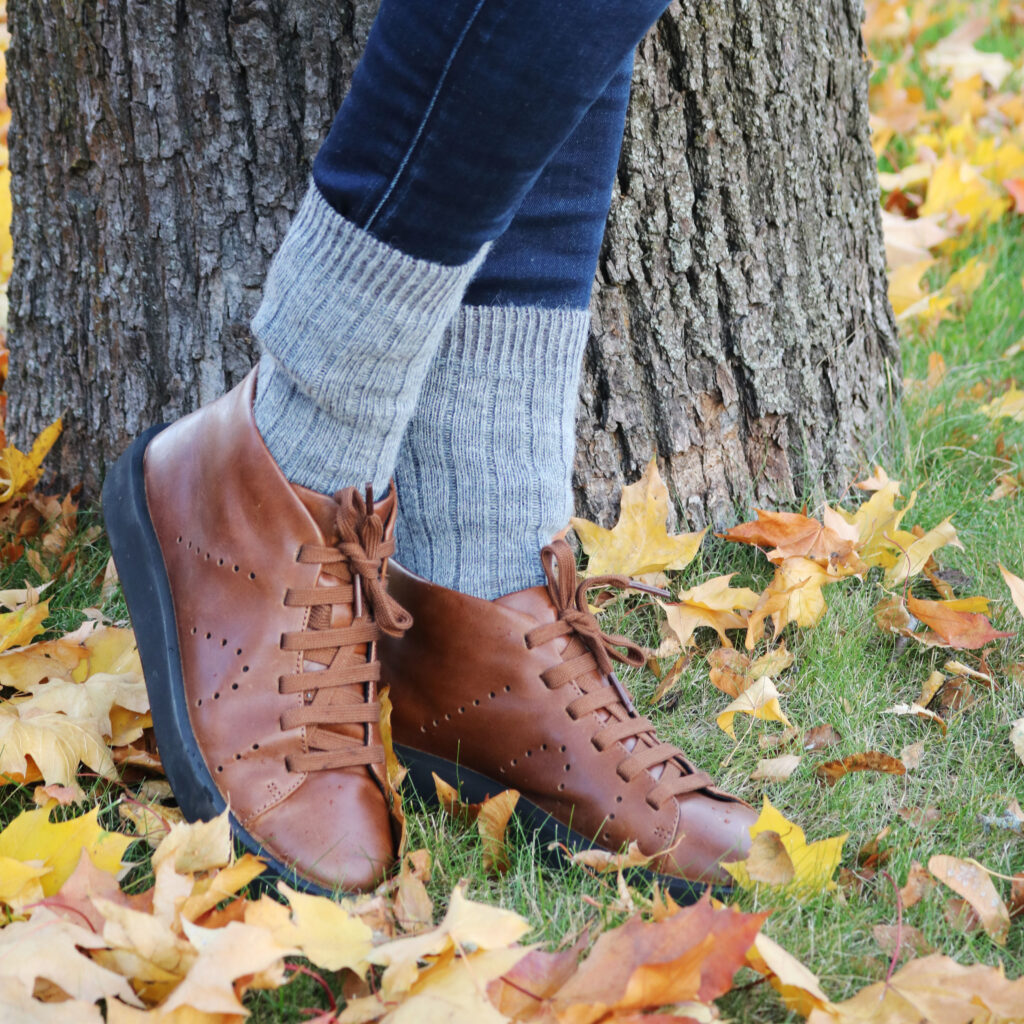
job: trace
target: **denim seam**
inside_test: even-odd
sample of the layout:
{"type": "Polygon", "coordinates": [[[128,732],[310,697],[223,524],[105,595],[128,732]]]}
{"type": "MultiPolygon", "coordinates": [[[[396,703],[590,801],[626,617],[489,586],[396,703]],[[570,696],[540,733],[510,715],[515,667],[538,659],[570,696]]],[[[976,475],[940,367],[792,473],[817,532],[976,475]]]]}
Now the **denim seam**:
{"type": "Polygon", "coordinates": [[[412,140],[399,166],[379,202],[363,226],[364,230],[369,230],[384,206],[393,193],[423,135],[451,68],[466,37],[487,0],[479,0],[467,21],[446,62],[430,100],[412,140]]]}

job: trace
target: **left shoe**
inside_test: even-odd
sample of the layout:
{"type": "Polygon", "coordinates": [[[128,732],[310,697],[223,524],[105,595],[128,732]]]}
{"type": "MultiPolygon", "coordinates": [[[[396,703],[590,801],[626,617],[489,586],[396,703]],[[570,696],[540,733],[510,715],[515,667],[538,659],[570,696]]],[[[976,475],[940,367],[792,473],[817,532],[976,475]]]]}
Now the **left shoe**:
{"type": "Polygon", "coordinates": [[[540,553],[548,583],[487,601],[437,586],[391,563],[388,592],[413,616],[413,626],[400,641],[383,636],[380,645],[382,683],[391,687],[394,746],[418,791],[428,798],[435,792],[431,772],[462,789],[462,798],[477,801],[511,787],[521,792],[516,814],[547,843],[557,841],[576,848],[597,846],[617,853],[635,840],[644,854],[655,855],[650,867],[679,899],[696,898],[707,883],[730,883],[720,861],[745,858],[756,813],[743,801],[722,791],[677,748],[658,739],[652,723],[638,714],[612,668],[612,659],[634,665],[643,664],[643,651],[624,637],[605,635],[588,606],[587,593],[601,586],[645,588],[623,577],[598,577],[578,582],[572,550],[564,540],[556,540],[540,553]]]}

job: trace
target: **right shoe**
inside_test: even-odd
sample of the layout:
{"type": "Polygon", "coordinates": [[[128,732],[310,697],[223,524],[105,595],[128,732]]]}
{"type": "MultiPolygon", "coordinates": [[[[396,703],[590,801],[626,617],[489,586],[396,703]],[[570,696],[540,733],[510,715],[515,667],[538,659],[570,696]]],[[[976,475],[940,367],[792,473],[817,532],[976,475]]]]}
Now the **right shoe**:
{"type": "Polygon", "coordinates": [[[256,371],[235,390],[167,428],[155,428],[138,439],[110,470],[103,488],[104,514],[115,560],[138,641],[161,759],[178,804],[189,820],[210,818],[230,806],[233,834],[288,881],[311,892],[366,891],[378,885],[395,860],[395,826],[390,812],[379,722],[377,641],[382,631],[399,636],[412,620],[387,593],[384,581],[396,514],[394,491],[376,504],[351,488],[329,497],[290,483],[280,471],[256,429],[252,411],[256,371]]]}

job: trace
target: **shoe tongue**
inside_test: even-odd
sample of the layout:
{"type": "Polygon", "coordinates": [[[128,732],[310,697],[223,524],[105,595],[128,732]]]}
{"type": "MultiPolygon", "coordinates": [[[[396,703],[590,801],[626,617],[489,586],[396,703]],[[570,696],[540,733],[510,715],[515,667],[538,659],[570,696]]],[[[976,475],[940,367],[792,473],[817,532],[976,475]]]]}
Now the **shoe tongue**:
{"type": "Polygon", "coordinates": [[[325,543],[332,544],[337,540],[337,531],[336,520],[338,509],[338,505],[334,498],[297,484],[293,484],[293,489],[299,499],[313,518],[321,532],[325,543]]]}

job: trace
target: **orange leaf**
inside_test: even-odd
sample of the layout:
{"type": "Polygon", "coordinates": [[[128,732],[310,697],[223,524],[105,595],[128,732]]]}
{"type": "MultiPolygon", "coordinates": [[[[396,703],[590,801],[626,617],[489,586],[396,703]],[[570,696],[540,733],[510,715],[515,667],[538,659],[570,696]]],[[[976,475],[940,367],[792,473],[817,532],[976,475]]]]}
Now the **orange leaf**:
{"type": "Polygon", "coordinates": [[[1012,637],[1014,633],[995,631],[985,614],[962,610],[964,601],[929,601],[908,596],[906,605],[911,614],[932,630],[946,646],[962,649],[978,649],[999,638],[1012,637]]]}
{"type": "Polygon", "coordinates": [[[831,785],[847,774],[858,771],[871,771],[902,775],[906,773],[906,767],[900,760],[882,752],[868,751],[847,756],[843,759],[826,762],[817,767],[816,774],[821,780],[831,785]]]}
{"type": "Polygon", "coordinates": [[[767,557],[776,563],[793,556],[828,559],[849,554],[854,548],[853,539],[825,526],[817,520],[802,514],[756,510],[758,519],[735,527],[723,536],[726,540],[750,544],[769,549],[767,557]]]}

